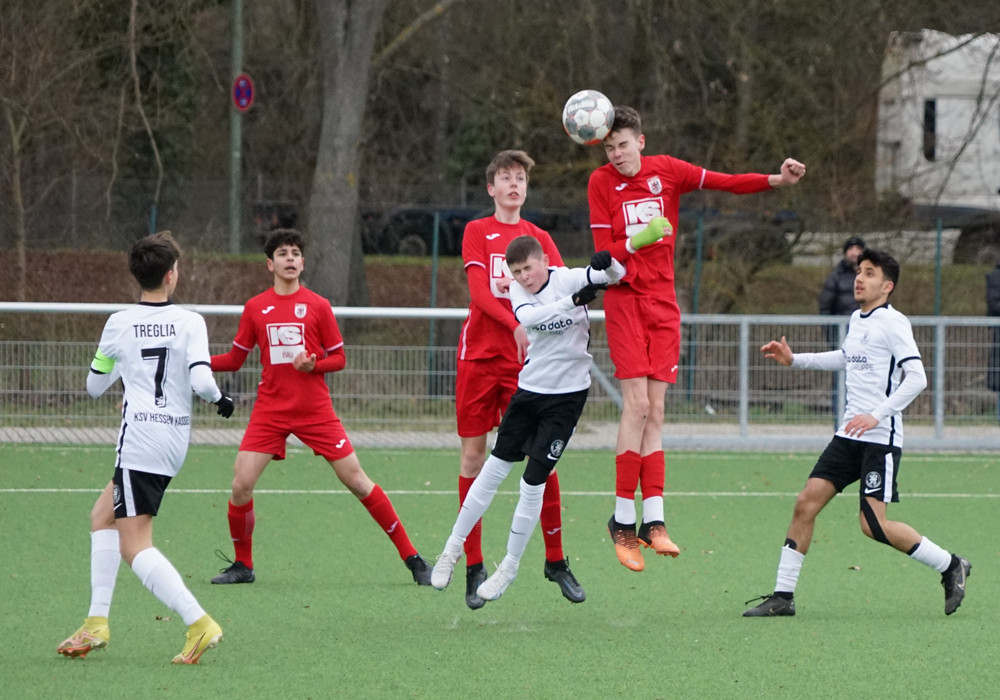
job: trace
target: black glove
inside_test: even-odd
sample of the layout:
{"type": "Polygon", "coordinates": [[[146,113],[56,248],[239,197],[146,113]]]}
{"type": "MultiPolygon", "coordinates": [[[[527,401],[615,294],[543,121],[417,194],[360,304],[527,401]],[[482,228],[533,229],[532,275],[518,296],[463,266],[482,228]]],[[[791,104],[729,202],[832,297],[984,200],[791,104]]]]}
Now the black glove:
{"type": "Polygon", "coordinates": [[[234,403],[232,398],[224,392],[218,401],[214,402],[217,407],[217,414],[227,419],[231,417],[234,411],[234,403]]]}
{"type": "Polygon", "coordinates": [[[609,251],[603,250],[595,253],[592,257],[590,263],[590,267],[595,270],[605,270],[612,266],[612,257],[609,251]]]}
{"type": "Polygon", "coordinates": [[[598,291],[606,289],[608,285],[602,284],[588,284],[572,295],[573,304],[577,306],[584,306],[592,302],[596,298],[598,291]]]}

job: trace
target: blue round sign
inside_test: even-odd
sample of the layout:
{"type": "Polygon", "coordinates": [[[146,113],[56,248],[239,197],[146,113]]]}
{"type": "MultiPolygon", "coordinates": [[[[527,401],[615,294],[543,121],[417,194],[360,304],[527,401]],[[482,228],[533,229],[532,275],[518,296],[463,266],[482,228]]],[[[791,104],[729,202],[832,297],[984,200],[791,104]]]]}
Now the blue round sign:
{"type": "Polygon", "coordinates": [[[234,106],[241,112],[246,112],[253,105],[255,97],[255,92],[253,83],[250,77],[245,73],[241,73],[233,80],[232,93],[234,106]]]}

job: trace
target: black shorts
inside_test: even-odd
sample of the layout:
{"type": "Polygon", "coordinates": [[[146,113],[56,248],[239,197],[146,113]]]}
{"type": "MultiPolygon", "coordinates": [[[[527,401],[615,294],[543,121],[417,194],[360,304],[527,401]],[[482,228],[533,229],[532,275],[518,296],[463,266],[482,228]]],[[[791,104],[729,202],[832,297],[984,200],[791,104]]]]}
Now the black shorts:
{"type": "Polygon", "coordinates": [[[859,491],[861,496],[875,498],[887,503],[899,501],[897,486],[897,476],[901,459],[901,448],[835,436],[820,456],[810,475],[810,478],[822,478],[833,483],[838,492],[856,481],[860,481],[859,491]]]}
{"type": "Polygon", "coordinates": [[[505,461],[518,462],[528,455],[553,468],[561,455],[574,431],[586,402],[589,389],[565,394],[542,394],[519,389],[514,394],[502,418],[492,455],[505,461]]]}
{"type": "Polygon", "coordinates": [[[147,515],[156,516],[164,494],[172,478],[169,476],[116,467],[113,478],[113,494],[114,514],[116,519],[141,515],[147,515]]]}

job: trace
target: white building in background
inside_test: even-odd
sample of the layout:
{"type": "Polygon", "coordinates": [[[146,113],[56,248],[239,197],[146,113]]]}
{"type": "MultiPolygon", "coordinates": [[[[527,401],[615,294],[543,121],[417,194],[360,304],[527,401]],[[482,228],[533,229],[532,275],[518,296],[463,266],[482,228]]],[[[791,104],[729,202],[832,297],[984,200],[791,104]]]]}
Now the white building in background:
{"type": "Polygon", "coordinates": [[[883,63],[878,118],[876,185],[880,198],[901,200],[909,204],[914,214],[927,223],[940,218],[944,226],[962,228],[962,235],[979,236],[979,244],[1000,247],[1000,36],[993,34],[953,36],[930,30],[899,32],[891,34],[883,63]]]}

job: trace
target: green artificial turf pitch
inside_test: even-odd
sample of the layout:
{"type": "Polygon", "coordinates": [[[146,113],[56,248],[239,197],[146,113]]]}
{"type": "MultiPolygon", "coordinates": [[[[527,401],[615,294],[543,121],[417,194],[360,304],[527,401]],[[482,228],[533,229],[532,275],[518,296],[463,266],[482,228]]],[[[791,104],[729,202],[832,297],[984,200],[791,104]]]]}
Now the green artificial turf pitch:
{"type": "MultiPolygon", "coordinates": [[[[194,595],[224,628],[224,641],[192,668],[169,664],[184,642],[184,626],[122,566],[112,607],[110,647],[73,661],[55,654],[56,646],[80,625],[89,605],[89,509],[113,469],[112,447],[0,445],[0,512],[4,529],[0,586],[7,640],[3,693],[5,697],[466,698],[487,695],[517,698],[864,697],[994,697],[999,679],[996,662],[998,472],[994,455],[904,455],[899,479],[902,501],[888,510],[942,546],[969,558],[973,568],[964,605],[946,618],[939,574],[859,533],[856,491],[836,498],[821,515],[798,585],[796,618],[742,619],[743,602],[773,589],[778,554],[796,495],[815,459],[815,454],[668,453],[666,523],[683,553],[675,560],[646,554],[646,570],[635,574],[617,563],[605,526],[613,507],[613,456],[606,452],[568,451],[560,463],[566,555],[588,596],[583,604],[571,605],[542,574],[544,552],[540,532],[533,535],[517,578],[502,598],[475,612],[464,606],[463,560],[446,592],[416,586],[389,541],[322,460],[301,449],[267,468],[256,492],[256,584],[214,587],[208,581],[224,564],[214,550],[232,555],[225,512],[235,449],[193,447],[155,522],[155,543],[180,571],[194,595]]],[[[358,452],[367,471],[389,495],[414,544],[429,561],[442,549],[457,511],[458,450],[365,450],[358,452]]],[[[503,557],[521,467],[517,465],[484,519],[484,551],[489,569],[503,557]]]]}

